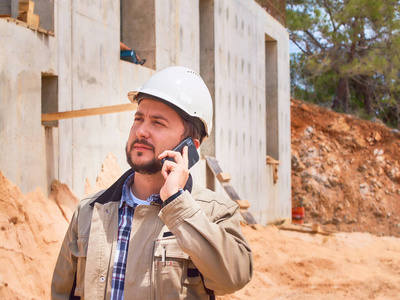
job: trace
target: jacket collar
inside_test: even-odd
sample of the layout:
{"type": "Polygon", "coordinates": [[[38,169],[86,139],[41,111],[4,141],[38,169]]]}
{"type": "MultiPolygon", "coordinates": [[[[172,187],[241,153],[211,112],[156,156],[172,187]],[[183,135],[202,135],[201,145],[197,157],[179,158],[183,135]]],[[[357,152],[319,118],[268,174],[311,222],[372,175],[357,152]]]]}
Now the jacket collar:
{"type": "MultiPolygon", "coordinates": [[[[99,203],[103,205],[109,202],[116,201],[120,201],[122,196],[122,192],[123,186],[126,180],[134,171],[130,169],[124,173],[120,178],[103,193],[97,198],[91,201],[90,201],[89,205],[94,206],[95,203],[99,203]]],[[[191,174],[189,174],[189,177],[185,185],[184,190],[188,190],[191,193],[193,185],[193,180],[191,174]]]]}

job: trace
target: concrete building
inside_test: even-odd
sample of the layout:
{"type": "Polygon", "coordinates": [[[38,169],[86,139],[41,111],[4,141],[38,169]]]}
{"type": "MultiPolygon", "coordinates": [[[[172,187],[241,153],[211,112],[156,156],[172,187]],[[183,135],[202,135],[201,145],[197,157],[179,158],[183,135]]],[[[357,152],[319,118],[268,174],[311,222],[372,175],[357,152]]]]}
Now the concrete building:
{"type": "MultiPolygon", "coordinates": [[[[78,196],[83,196],[86,177],[93,183],[108,152],[114,152],[123,170],[127,169],[124,149],[133,117],[133,111],[61,120],[42,124],[40,116],[44,113],[72,111],[128,103],[127,92],[139,86],[157,71],[172,65],[184,65],[200,73],[209,87],[213,97],[215,110],[213,135],[200,149],[200,154],[215,156],[223,170],[232,176],[231,182],[241,198],[250,201],[250,210],[258,222],[263,224],[274,219],[291,217],[290,121],[289,40],[286,28],[254,0],[133,0],[108,1],[35,0],[34,13],[40,16],[39,28],[28,28],[25,23],[15,20],[18,15],[18,0],[2,0],[0,15],[11,15],[0,19],[0,171],[26,193],[38,187],[48,192],[53,178],[69,185],[78,196]],[[120,41],[136,50],[139,56],[147,60],[143,66],[120,60],[120,41]],[[266,163],[266,155],[281,161],[274,181],[274,166],[266,163]]],[[[211,178],[204,159],[192,169],[197,182],[222,192],[221,186],[211,178]]]]}

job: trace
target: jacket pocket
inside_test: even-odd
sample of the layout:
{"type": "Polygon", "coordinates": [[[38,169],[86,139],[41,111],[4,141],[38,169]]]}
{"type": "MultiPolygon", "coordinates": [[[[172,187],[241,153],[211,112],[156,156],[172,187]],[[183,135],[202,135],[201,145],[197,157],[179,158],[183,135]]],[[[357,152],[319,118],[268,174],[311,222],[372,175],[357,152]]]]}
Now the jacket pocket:
{"type": "Polygon", "coordinates": [[[78,238],[77,240],[69,242],[68,246],[71,251],[72,255],[76,257],[77,259],[76,281],[76,285],[74,293],[75,297],[76,296],[84,297],[84,281],[85,275],[86,261],[88,245],[88,238],[78,238]]]}
{"type": "Polygon", "coordinates": [[[156,299],[180,299],[185,295],[191,294],[189,290],[193,290],[195,285],[199,285],[201,281],[200,274],[188,255],[181,250],[175,238],[171,237],[165,239],[157,240],[155,245],[154,260],[154,288],[156,295],[156,299]]]}

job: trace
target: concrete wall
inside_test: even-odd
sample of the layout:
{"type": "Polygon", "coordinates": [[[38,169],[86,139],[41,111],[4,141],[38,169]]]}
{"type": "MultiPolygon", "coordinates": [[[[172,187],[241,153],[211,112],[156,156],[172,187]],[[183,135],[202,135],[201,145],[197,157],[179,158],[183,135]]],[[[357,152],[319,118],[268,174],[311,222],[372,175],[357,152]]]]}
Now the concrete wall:
{"type": "Polygon", "coordinates": [[[155,9],[156,11],[156,51],[157,69],[161,70],[169,66],[176,65],[182,65],[193,69],[198,72],[200,71],[199,60],[199,0],[179,0],[171,1],[157,0],[155,9]]]}
{"type": "MultiPolygon", "coordinates": [[[[252,211],[257,220],[263,223],[279,217],[290,217],[290,124],[288,35],[284,27],[271,17],[252,0],[178,0],[172,1],[154,0],[148,23],[154,25],[138,27],[138,22],[131,18],[133,11],[119,9],[131,2],[99,1],[59,1],[41,0],[41,4],[53,5],[53,21],[48,23],[54,28],[54,38],[0,19],[0,48],[6,52],[0,58],[1,71],[0,76],[0,140],[0,170],[26,193],[37,187],[48,190],[51,180],[55,178],[68,184],[78,196],[83,196],[86,177],[93,185],[108,151],[115,154],[123,170],[127,169],[124,149],[133,118],[133,112],[60,120],[57,127],[45,127],[40,122],[42,94],[42,76],[52,76],[58,80],[58,111],[68,111],[127,103],[126,92],[138,87],[155,72],[171,65],[184,65],[201,73],[209,87],[214,99],[215,115],[213,136],[201,147],[201,153],[215,155],[224,171],[231,173],[233,185],[241,197],[250,201],[252,211]],[[122,36],[124,43],[133,38],[134,45],[130,45],[144,58],[151,58],[143,67],[119,60],[120,25],[123,29],[122,36]],[[272,179],[272,168],[265,163],[265,156],[271,152],[275,148],[274,158],[283,162],[279,167],[279,179],[275,185],[272,179]],[[271,72],[268,61],[270,49],[265,40],[274,44],[276,70],[271,72]],[[140,34],[132,37],[123,34],[136,28],[140,34]],[[270,111],[276,118],[265,119],[270,111]],[[153,36],[147,43],[142,40],[153,36]],[[274,99],[266,97],[275,93],[274,99]]],[[[204,158],[192,170],[196,182],[203,185],[208,184],[204,158]]],[[[215,188],[221,192],[220,184],[214,181],[215,188]]],[[[143,0],[134,2],[139,8],[143,0]]]]}
{"type": "MultiPolygon", "coordinates": [[[[289,78],[289,55],[288,34],[284,27],[269,15],[257,4],[253,1],[234,1],[214,0],[215,64],[215,153],[223,170],[230,173],[232,177],[231,181],[241,198],[249,201],[251,205],[250,210],[259,222],[264,223],[282,217],[291,218],[290,159],[290,111],[289,78]],[[270,74],[266,74],[266,34],[277,43],[277,90],[268,92],[277,93],[276,115],[278,128],[275,121],[266,118],[266,113],[274,107],[267,106],[267,79],[270,74]],[[276,184],[273,183],[271,166],[266,165],[267,140],[274,140],[278,142],[278,159],[283,162],[279,167],[279,178],[276,184]],[[266,138],[268,126],[275,126],[275,130],[270,131],[275,135],[275,139],[266,138]]],[[[217,183],[217,189],[222,190],[217,183]]]]}
{"type": "Polygon", "coordinates": [[[154,71],[148,68],[121,61],[119,57],[119,35],[120,13],[118,2],[104,1],[99,4],[88,1],[59,1],[54,6],[54,37],[39,33],[0,18],[0,44],[2,51],[0,58],[0,93],[1,97],[0,110],[0,170],[26,193],[38,187],[48,192],[52,179],[57,179],[68,184],[78,196],[83,197],[86,177],[93,185],[101,168],[101,164],[110,150],[115,154],[123,169],[127,169],[124,149],[133,117],[133,112],[60,120],[57,127],[47,128],[41,124],[42,75],[53,75],[58,77],[58,111],[67,111],[127,103],[127,91],[141,85],[154,71]]]}
{"type": "MultiPolygon", "coordinates": [[[[55,39],[15,24],[4,19],[0,19],[0,105],[0,170],[25,192],[31,191],[38,187],[47,190],[46,162],[45,129],[41,124],[41,87],[42,73],[56,74],[58,67],[58,59],[55,39]]],[[[57,135],[56,128],[53,136],[57,135]]]]}

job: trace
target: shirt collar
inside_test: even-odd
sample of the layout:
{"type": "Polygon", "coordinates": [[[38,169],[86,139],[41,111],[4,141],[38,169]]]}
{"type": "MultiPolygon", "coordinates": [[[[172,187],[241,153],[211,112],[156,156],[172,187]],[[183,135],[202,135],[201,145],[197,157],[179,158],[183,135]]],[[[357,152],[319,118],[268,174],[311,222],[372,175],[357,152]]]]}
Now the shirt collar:
{"type": "MultiPolygon", "coordinates": [[[[134,170],[130,169],[124,173],[114,184],[102,193],[99,197],[92,199],[89,203],[90,206],[94,206],[95,202],[103,205],[110,202],[117,201],[121,202],[122,198],[122,194],[125,189],[123,186],[127,181],[128,177],[132,176],[132,182],[129,187],[133,184],[133,178],[134,170]]],[[[189,174],[189,177],[183,190],[187,190],[191,193],[193,185],[193,180],[191,174],[189,174]]],[[[162,200],[160,199],[158,194],[158,199],[152,200],[162,204],[162,200]]]]}
{"type": "Polygon", "coordinates": [[[121,198],[120,207],[120,209],[125,201],[127,205],[131,207],[135,207],[138,205],[148,205],[152,203],[150,202],[156,201],[160,198],[159,194],[155,194],[151,195],[148,199],[144,201],[140,199],[139,199],[134,195],[133,194],[131,190],[131,187],[134,181],[134,177],[135,173],[132,173],[125,181],[125,182],[122,189],[122,194],[121,198]]]}
{"type": "MultiPolygon", "coordinates": [[[[121,208],[124,202],[126,202],[128,206],[132,207],[133,208],[137,206],[138,205],[148,205],[152,203],[153,202],[157,203],[162,204],[162,201],[159,194],[154,194],[149,197],[146,201],[141,200],[134,196],[131,190],[131,187],[134,181],[134,177],[135,173],[134,171],[125,181],[122,189],[122,193],[121,200],[119,208],[121,208]]],[[[193,181],[191,176],[189,173],[189,177],[187,182],[184,188],[184,190],[188,190],[190,193],[192,189],[193,181]]]]}

